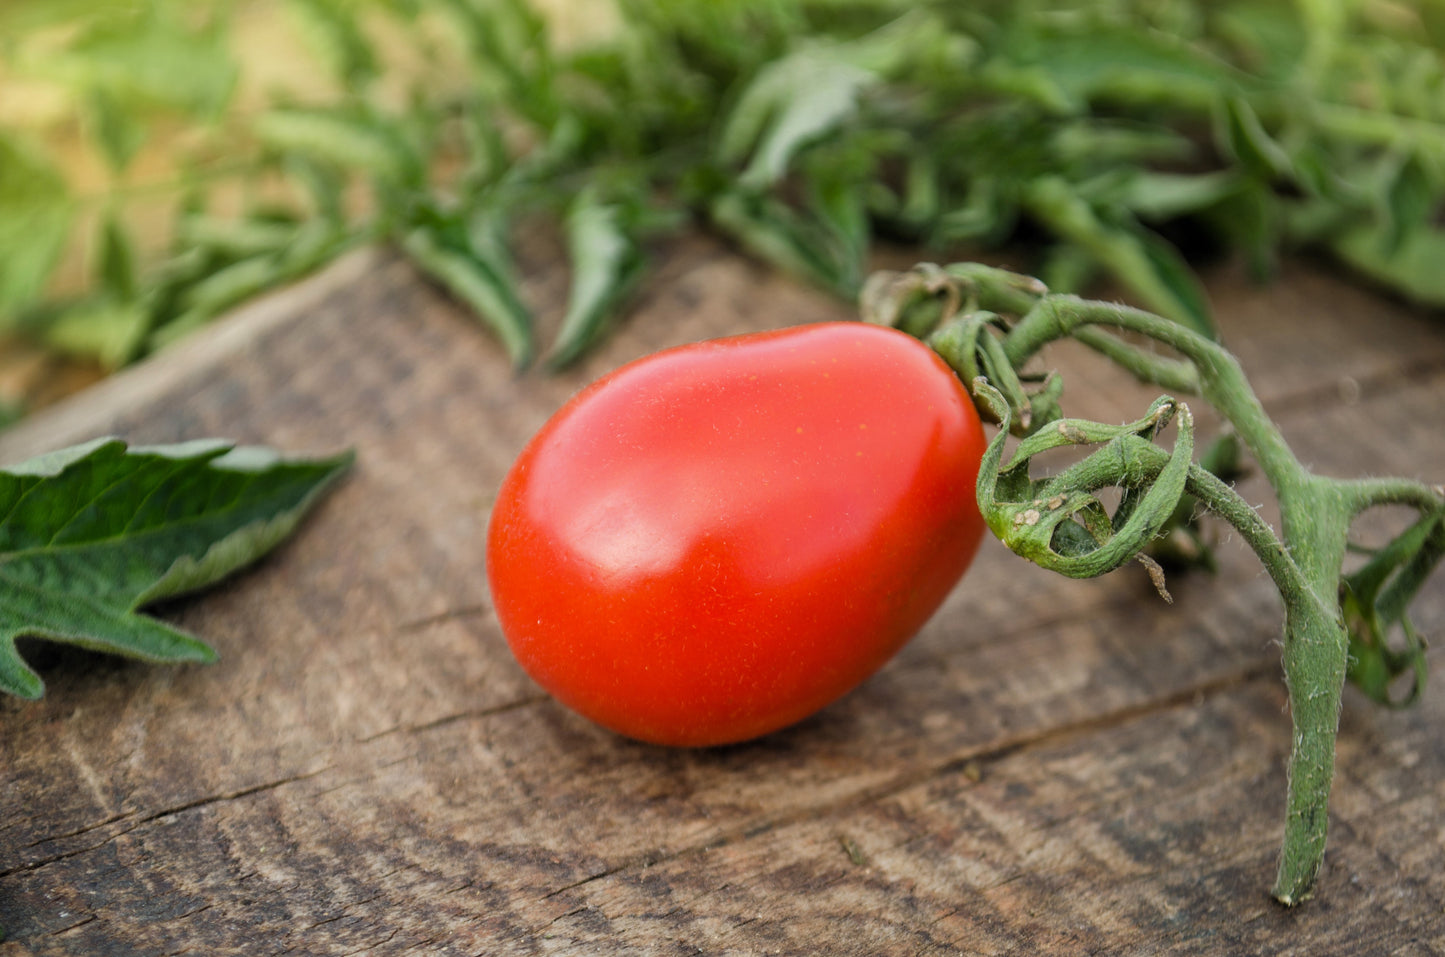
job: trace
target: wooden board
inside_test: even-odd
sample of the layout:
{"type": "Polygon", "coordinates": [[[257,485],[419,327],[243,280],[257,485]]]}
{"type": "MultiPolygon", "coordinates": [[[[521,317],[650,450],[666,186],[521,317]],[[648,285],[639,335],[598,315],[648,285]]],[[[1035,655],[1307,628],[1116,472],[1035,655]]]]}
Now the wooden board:
{"type": "MultiPolygon", "coordinates": [[[[1171,580],[1176,604],[1164,606],[1137,569],[1082,583],[1050,576],[990,543],[943,610],[891,664],[852,695],[799,726],[746,746],[670,751],[622,740],[568,713],[533,686],[510,658],[488,604],[482,548],[489,501],[512,456],[572,390],[614,365],[666,345],[738,331],[848,316],[847,308],[698,239],[671,250],[623,330],[572,374],[515,376],[492,341],[402,263],[376,250],[352,257],[310,282],[246,309],[158,360],[108,381],[0,437],[0,461],[108,433],[150,442],[220,435],[304,452],[357,448],[358,469],[285,548],[230,583],[162,612],[216,644],[224,659],[212,667],[159,668],[32,643],[24,649],[49,686],[43,702],[0,704],[0,954],[704,954],[1445,953],[1445,695],[1432,688],[1420,709],[1390,713],[1348,696],[1328,860],[1317,902],[1286,912],[1267,898],[1279,836],[1289,729],[1278,665],[1279,603],[1249,554],[1226,543],[1219,575],[1171,580]]],[[[1227,271],[1210,280],[1225,331],[1302,456],[1323,471],[1445,477],[1445,325],[1295,264],[1275,286],[1258,290],[1227,271]]],[[[1064,353],[1068,409],[1097,418],[1136,418],[1154,393],[1115,383],[1090,356],[1064,353]]],[[[552,317],[566,294],[561,267],[543,251],[530,259],[528,298],[552,317]]],[[[1418,607],[1423,630],[1441,633],[1445,590],[1433,586],[1418,607]]]]}

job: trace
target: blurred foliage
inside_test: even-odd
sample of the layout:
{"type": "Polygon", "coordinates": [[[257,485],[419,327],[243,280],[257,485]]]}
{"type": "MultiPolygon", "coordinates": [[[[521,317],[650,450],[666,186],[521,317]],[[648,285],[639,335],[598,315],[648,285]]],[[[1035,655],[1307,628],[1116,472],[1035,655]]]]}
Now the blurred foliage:
{"type": "Polygon", "coordinates": [[[522,0],[22,0],[0,7],[0,327],[117,367],[162,346],[254,294],[299,277],[360,243],[390,241],[478,314],[521,365],[534,357],[533,326],[508,253],[510,230],[521,218],[550,217],[564,230],[575,282],[548,364],[570,363],[604,332],[642,273],[653,239],[684,229],[714,229],[752,254],[845,296],[857,295],[871,246],[881,239],[932,247],[1025,247],[1039,258],[1028,265],[1062,291],[1106,277],[1141,305],[1208,333],[1211,318],[1190,264],[1203,254],[1240,253],[1264,277],[1285,249],[1318,249],[1409,298],[1445,305],[1445,56],[1445,0],[1094,0],[980,0],[737,0],[724,4],[639,0],[567,5],[549,19],[522,0]],[[286,41],[310,57],[287,85],[268,73],[287,52],[239,58],[238,37],[257,15],[282,11],[286,41]],[[171,223],[160,245],[138,242],[139,223],[162,200],[171,223]],[[20,96],[52,105],[40,119],[12,107],[20,96]],[[61,282],[61,264],[79,258],[83,279],[61,282]]]}

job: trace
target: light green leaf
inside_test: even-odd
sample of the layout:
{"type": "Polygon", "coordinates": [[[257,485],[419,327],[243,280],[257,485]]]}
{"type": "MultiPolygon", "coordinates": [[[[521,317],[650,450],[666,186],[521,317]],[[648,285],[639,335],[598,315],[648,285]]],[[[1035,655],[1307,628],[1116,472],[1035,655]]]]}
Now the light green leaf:
{"type": "Polygon", "coordinates": [[[98,87],[90,91],[88,100],[95,138],[103,155],[113,171],[120,172],[125,170],[146,139],[146,130],[136,117],[119,102],[109,90],[98,87]]]}
{"type": "Polygon", "coordinates": [[[1445,306],[1445,230],[1419,225],[1397,238],[1389,226],[1381,224],[1365,224],[1343,232],[1330,243],[1331,250],[1348,265],[1373,280],[1387,285],[1416,302],[1437,307],[1445,306]]]}
{"type": "Polygon", "coordinates": [[[261,115],[255,122],[255,133],[265,145],[282,154],[295,154],[344,170],[357,170],[393,184],[415,181],[420,177],[421,162],[397,130],[378,117],[352,115],[338,110],[276,109],[261,115]]]}
{"type": "Polygon", "coordinates": [[[628,231],[624,210],[619,204],[600,202],[585,192],[574,206],[567,220],[568,244],[573,273],[566,311],[553,346],[546,359],[548,367],[561,368],[574,361],[597,339],[620,301],[629,291],[641,272],[642,258],[637,241],[628,231]]]}
{"type": "Polygon", "coordinates": [[[738,180],[747,187],[762,188],[774,184],[784,176],[795,152],[846,121],[856,111],[859,95],[876,77],[872,72],[836,56],[834,51],[806,49],[766,66],[745,90],[724,128],[719,153],[725,163],[738,163],[751,152],[751,159],[738,180]]]}
{"type": "Polygon", "coordinates": [[[150,661],[213,661],[216,656],[208,644],[136,611],[145,604],[208,586],[273,549],[350,465],[351,453],[319,460],[287,460],[268,450],[231,448],[228,444],[209,440],[178,445],[128,448],[119,440],[101,439],[0,470],[0,690],[33,699],[43,695],[43,683],[15,651],[17,637],[38,637],[150,661]]]}
{"type": "Polygon", "coordinates": [[[74,208],[65,184],[55,166],[34,147],[20,139],[0,131],[0,317],[19,306],[28,304],[41,293],[66,243],[74,214],[74,208]]]}
{"type": "Polygon", "coordinates": [[[968,52],[936,41],[947,32],[931,15],[915,10],[851,42],[814,42],[766,64],[749,82],[726,121],[718,147],[719,159],[733,165],[752,155],[738,182],[747,189],[762,189],[777,183],[787,172],[792,159],[801,149],[850,121],[857,112],[862,94],[895,72],[919,60],[961,60],[968,52]]]}
{"type": "Polygon", "coordinates": [[[141,302],[99,299],[72,305],[44,325],[42,333],[45,342],[59,352],[95,360],[107,368],[114,369],[123,365],[135,356],[149,329],[150,312],[141,302]]]}
{"type": "Polygon", "coordinates": [[[335,77],[353,87],[371,80],[378,73],[378,63],[370,42],[363,31],[360,22],[363,4],[354,0],[289,0],[288,6],[303,38],[335,77]]]}
{"type": "Polygon", "coordinates": [[[107,97],[126,106],[165,106],[204,116],[216,115],[229,100],[238,74],[226,45],[225,33],[213,27],[197,29],[185,23],[178,6],[151,3],[132,6],[121,15],[93,19],[68,47],[29,65],[32,71],[54,79],[85,95],[100,90],[107,97]]]}
{"type": "Polygon", "coordinates": [[[1206,209],[1240,191],[1239,179],[1232,171],[1222,170],[1208,173],[1193,174],[1139,171],[1129,177],[1120,201],[1133,212],[1145,220],[1165,220],[1206,209]]]}

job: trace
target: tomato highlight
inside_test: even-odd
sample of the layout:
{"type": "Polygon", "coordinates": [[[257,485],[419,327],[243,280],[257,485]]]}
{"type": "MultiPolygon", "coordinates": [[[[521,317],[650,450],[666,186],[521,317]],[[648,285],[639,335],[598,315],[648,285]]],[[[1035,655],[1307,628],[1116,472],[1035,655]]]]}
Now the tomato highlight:
{"type": "Polygon", "coordinates": [[[532,438],[501,485],[488,530],[487,566],[494,605],[511,650],[528,674],[566,706],[619,734],[665,745],[708,746],[748,740],[802,720],[851,690],[885,663],[933,614],[971,562],[984,528],[973,493],[985,436],[972,402],[954,373],[927,346],[896,330],[852,322],[820,324],[703,342],[664,351],[624,366],[579,392],[532,438]]]}

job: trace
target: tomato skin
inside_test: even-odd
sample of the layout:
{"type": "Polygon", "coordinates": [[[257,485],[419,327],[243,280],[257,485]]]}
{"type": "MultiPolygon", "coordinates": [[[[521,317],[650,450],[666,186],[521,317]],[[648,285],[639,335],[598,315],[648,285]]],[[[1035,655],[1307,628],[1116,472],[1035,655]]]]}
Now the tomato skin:
{"type": "Polygon", "coordinates": [[[803,719],[855,687],[890,658],[931,616],[970,563],[983,531],[973,492],[985,438],[973,404],[953,372],[924,344],[895,330],[858,323],[826,323],[710,341],[664,351],[622,367],[578,393],[543,427],[523,451],[500,488],[488,531],[487,569],[498,618],[516,659],[535,680],[570,708],[620,734],[663,745],[703,746],[748,740],[803,719]]]}

